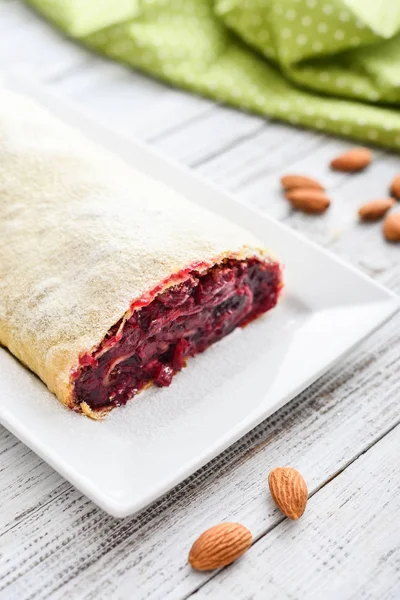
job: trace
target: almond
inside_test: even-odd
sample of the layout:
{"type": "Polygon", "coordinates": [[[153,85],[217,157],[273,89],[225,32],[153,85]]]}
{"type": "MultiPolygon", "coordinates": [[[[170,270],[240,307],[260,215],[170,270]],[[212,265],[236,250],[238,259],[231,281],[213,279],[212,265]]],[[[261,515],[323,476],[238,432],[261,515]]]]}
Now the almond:
{"type": "Polygon", "coordinates": [[[392,198],[383,198],[370,201],[362,205],[359,209],[358,213],[361,220],[368,221],[372,221],[377,220],[384,216],[385,213],[395,204],[395,200],[392,198]]]}
{"type": "Polygon", "coordinates": [[[355,172],[363,169],[371,163],[373,157],[372,153],[369,149],[361,147],[356,147],[340,155],[331,161],[330,165],[332,169],[347,172],[355,172]]]}
{"type": "Polygon", "coordinates": [[[395,198],[400,199],[400,174],[398,174],[394,179],[392,182],[391,187],[391,193],[395,198]]]}
{"type": "Polygon", "coordinates": [[[293,207],[304,212],[312,214],[319,214],[325,212],[330,205],[330,201],[326,194],[323,191],[315,189],[300,188],[287,191],[286,196],[291,203],[293,207]]]}
{"type": "Polygon", "coordinates": [[[192,568],[200,571],[213,570],[230,564],[242,555],[251,546],[252,540],[252,534],[247,528],[238,523],[223,523],[206,530],[194,543],[189,554],[188,560],[192,568]]]}
{"type": "Polygon", "coordinates": [[[306,483],[303,477],[296,469],[288,467],[281,467],[275,469],[270,472],[268,480],[270,491],[273,498],[279,509],[289,518],[295,520],[302,516],[305,509],[308,497],[308,492],[306,483]]]}
{"type": "Polygon", "coordinates": [[[316,180],[306,176],[289,174],[282,177],[281,179],[281,183],[284,189],[286,190],[302,188],[313,189],[324,191],[325,188],[316,180]]]}
{"type": "Polygon", "coordinates": [[[383,232],[385,237],[388,241],[395,242],[400,242],[400,212],[396,212],[389,215],[385,218],[383,225],[383,232]]]}

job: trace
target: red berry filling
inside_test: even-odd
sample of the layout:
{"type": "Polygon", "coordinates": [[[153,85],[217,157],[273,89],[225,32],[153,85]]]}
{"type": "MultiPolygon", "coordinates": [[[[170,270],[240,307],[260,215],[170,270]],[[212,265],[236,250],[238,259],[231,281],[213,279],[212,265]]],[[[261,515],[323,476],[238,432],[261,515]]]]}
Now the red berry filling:
{"type": "Polygon", "coordinates": [[[243,326],[276,305],[281,285],[281,273],[279,264],[264,262],[254,258],[242,261],[229,259],[201,274],[191,271],[185,281],[169,288],[154,298],[150,303],[135,311],[127,322],[120,321],[111,328],[102,343],[92,355],[86,355],[81,358],[79,368],[74,375],[74,400],[77,405],[84,401],[93,409],[109,406],[123,405],[134,395],[152,381],[159,386],[169,386],[174,375],[185,365],[185,359],[202,351],[231,332],[237,326],[243,326]]]}

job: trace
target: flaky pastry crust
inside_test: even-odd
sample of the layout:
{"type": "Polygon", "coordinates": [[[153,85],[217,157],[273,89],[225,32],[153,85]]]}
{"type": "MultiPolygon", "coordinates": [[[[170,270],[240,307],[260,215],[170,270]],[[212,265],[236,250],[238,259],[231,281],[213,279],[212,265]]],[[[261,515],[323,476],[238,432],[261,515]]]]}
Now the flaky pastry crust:
{"type": "Polygon", "coordinates": [[[69,127],[30,99],[8,92],[0,93],[0,342],[41,378],[63,403],[74,409],[71,374],[77,367],[79,357],[96,348],[113,324],[136,307],[135,302],[156,288],[159,292],[178,281],[170,276],[196,267],[200,272],[228,257],[246,258],[256,256],[268,260],[268,254],[259,241],[244,229],[188,201],[160,182],[145,176],[87,139],[78,131],[69,127]]]}

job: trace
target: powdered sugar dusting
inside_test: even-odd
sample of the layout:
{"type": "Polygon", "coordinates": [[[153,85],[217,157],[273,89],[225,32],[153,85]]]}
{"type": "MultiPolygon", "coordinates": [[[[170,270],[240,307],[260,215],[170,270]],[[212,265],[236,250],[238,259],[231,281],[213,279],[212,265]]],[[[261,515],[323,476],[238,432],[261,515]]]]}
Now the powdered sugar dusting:
{"type": "Polygon", "coordinates": [[[81,353],[90,350],[99,343],[111,326],[121,318],[133,301],[173,274],[196,262],[212,264],[228,256],[263,256],[262,244],[250,233],[218,216],[186,200],[170,188],[130,168],[117,158],[101,149],[28,99],[2,91],[0,107],[0,134],[2,198],[0,205],[0,341],[42,378],[63,402],[70,402],[69,376],[81,353]]]}

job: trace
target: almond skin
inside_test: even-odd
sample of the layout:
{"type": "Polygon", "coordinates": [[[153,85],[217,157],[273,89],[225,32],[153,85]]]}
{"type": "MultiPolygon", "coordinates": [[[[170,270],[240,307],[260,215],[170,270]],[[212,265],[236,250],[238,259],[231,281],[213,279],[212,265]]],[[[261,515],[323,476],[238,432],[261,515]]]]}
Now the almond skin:
{"type": "Polygon", "coordinates": [[[326,211],[330,204],[330,200],[323,191],[315,189],[300,188],[287,191],[285,195],[286,197],[291,203],[293,207],[306,213],[313,214],[320,214],[326,211]]]}
{"type": "Polygon", "coordinates": [[[188,561],[192,568],[201,571],[213,570],[230,564],[242,555],[251,546],[252,540],[252,534],[247,528],[238,523],[223,523],[206,530],[194,543],[189,554],[188,561]]]}
{"type": "Polygon", "coordinates": [[[283,189],[288,190],[301,188],[314,189],[324,191],[325,188],[316,180],[306,176],[290,174],[284,176],[280,179],[283,189]]]}
{"type": "Polygon", "coordinates": [[[374,221],[379,219],[383,217],[388,210],[395,204],[395,200],[392,198],[383,198],[370,201],[362,205],[359,209],[358,213],[361,220],[368,221],[374,221]]]}
{"type": "Polygon", "coordinates": [[[391,190],[391,194],[396,198],[400,200],[400,174],[398,174],[394,179],[392,182],[390,192],[391,190]]]}
{"type": "Polygon", "coordinates": [[[296,520],[301,517],[305,510],[308,497],[308,491],[306,483],[303,477],[296,469],[288,467],[282,467],[274,469],[270,472],[268,480],[270,492],[274,500],[281,512],[291,519],[296,520]]]}
{"type": "Polygon", "coordinates": [[[330,165],[332,169],[345,172],[354,172],[362,170],[370,164],[373,158],[372,153],[369,149],[361,147],[356,147],[338,156],[331,161],[330,165]]]}
{"type": "Polygon", "coordinates": [[[386,239],[391,242],[400,242],[400,212],[395,212],[397,213],[392,213],[387,216],[384,221],[383,226],[383,232],[386,239]]]}

